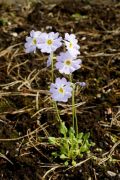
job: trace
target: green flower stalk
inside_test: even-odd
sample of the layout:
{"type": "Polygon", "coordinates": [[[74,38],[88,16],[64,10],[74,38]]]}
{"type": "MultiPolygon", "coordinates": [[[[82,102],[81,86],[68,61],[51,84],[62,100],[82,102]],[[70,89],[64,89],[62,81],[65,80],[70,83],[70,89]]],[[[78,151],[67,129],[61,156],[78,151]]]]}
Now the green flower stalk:
{"type": "Polygon", "coordinates": [[[72,83],[72,76],[70,73],[70,81],[72,85],[72,117],[73,129],[74,129],[76,133],[76,138],[78,135],[78,123],[76,111],[75,102],[75,84],[72,83]]]}

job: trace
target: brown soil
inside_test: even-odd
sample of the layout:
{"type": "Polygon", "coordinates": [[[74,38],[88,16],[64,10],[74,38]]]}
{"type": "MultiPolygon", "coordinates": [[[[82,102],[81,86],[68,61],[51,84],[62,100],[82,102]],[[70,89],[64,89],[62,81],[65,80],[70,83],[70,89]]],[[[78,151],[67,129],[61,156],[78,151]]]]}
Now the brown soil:
{"type": "MultiPolygon", "coordinates": [[[[3,180],[36,180],[43,179],[44,174],[50,169],[56,168],[46,175],[46,179],[58,180],[81,179],[85,180],[92,179],[99,180],[116,179],[120,179],[120,153],[120,103],[120,46],[120,3],[117,1],[107,4],[91,4],[85,1],[81,2],[74,2],[71,7],[71,1],[65,1],[57,5],[45,5],[42,3],[34,4],[31,8],[27,6],[23,7],[15,6],[10,7],[1,5],[0,10],[0,179],[3,180]],[[96,160],[92,158],[76,168],[69,170],[65,167],[59,159],[56,160],[52,158],[51,153],[55,148],[47,143],[48,134],[58,136],[58,125],[55,121],[54,117],[54,113],[50,108],[52,105],[47,91],[50,84],[50,73],[46,66],[47,55],[42,54],[38,52],[35,54],[25,54],[24,49],[25,38],[32,29],[37,30],[51,32],[49,31],[59,32],[63,37],[65,32],[71,33],[75,33],[79,41],[81,48],[81,53],[80,57],[83,62],[82,68],[74,73],[74,81],[85,81],[87,85],[76,97],[76,103],[84,102],[77,108],[79,124],[79,130],[83,132],[91,132],[91,141],[95,142],[95,146],[91,150],[92,154],[96,156],[96,160]],[[40,137],[45,137],[43,142],[40,137]]],[[[71,117],[66,106],[60,103],[58,105],[61,110],[61,116],[69,127],[71,123],[71,117]]],[[[88,157],[85,157],[78,162],[85,160],[88,157]]]]}

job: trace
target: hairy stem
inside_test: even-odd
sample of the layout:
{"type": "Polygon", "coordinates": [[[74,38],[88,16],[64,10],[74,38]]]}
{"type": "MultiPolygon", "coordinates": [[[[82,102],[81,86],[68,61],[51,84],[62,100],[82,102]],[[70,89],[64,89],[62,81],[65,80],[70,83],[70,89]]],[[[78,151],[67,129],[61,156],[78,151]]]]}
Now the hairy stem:
{"type": "MultiPolygon", "coordinates": [[[[50,55],[51,65],[51,76],[52,84],[54,81],[54,60],[53,62],[54,58],[54,55],[52,51],[50,55]]],[[[54,100],[53,102],[53,107],[55,108],[57,115],[57,119],[59,122],[62,121],[60,117],[59,112],[57,105],[57,104],[54,100]]]]}
{"type": "MultiPolygon", "coordinates": [[[[73,129],[75,130],[76,134],[77,137],[78,135],[78,123],[76,111],[75,102],[75,87],[73,87],[72,94],[72,115],[73,129]]],[[[72,84],[72,75],[70,75],[70,81],[72,84]]]]}
{"type": "Polygon", "coordinates": [[[51,65],[51,78],[53,84],[54,81],[54,66],[53,57],[53,53],[52,51],[50,55],[51,65]]]}

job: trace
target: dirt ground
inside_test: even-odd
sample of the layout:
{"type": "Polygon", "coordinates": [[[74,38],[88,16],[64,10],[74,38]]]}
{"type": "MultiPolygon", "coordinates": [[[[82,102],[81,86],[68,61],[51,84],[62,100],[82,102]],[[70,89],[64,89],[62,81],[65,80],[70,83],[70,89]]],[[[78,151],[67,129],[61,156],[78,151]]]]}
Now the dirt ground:
{"type": "MultiPolygon", "coordinates": [[[[51,4],[47,5],[43,3],[38,3],[31,6],[13,6],[1,5],[0,8],[0,180],[40,180],[44,179],[59,180],[110,180],[120,180],[120,5],[119,1],[111,1],[108,3],[92,3],[85,1],[73,1],[71,7],[71,1],[65,1],[58,4],[51,4]],[[97,158],[87,160],[86,156],[77,162],[83,162],[78,167],[68,170],[59,159],[53,159],[51,152],[56,148],[47,143],[47,136],[59,136],[58,125],[55,121],[48,91],[48,87],[50,84],[50,73],[46,66],[47,55],[40,53],[38,50],[36,54],[26,54],[24,48],[25,38],[33,28],[35,30],[50,32],[50,31],[59,32],[63,37],[65,32],[71,33],[75,33],[79,41],[81,48],[81,52],[80,57],[83,61],[82,68],[74,73],[74,81],[85,81],[87,85],[76,97],[76,103],[80,104],[77,109],[79,124],[79,130],[83,132],[90,132],[91,141],[95,143],[95,146],[91,148],[91,155],[97,158]]],[[[59,102],[58,106],[61,111],[61,116],[68,126],[71,124],[71,117],[66,105],[59,102]]]]}

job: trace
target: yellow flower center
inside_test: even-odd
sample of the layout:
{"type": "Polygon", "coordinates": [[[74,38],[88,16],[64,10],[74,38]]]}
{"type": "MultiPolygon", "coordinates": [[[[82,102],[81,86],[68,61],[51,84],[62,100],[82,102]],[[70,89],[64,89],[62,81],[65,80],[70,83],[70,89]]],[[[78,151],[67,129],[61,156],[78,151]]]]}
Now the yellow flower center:
{"type": "Polygon", "coordinates": [[[50,40],[47,40],[47,44],[50,45],[52,44],[52,40],[48,39],[50,40]]]}
{"type": "Polygon", "coordinates": [[[65,61],[65,63],[68,67],[69,66],[71,65],[71,61],[69,59],[65,61]]]}
{"type": "Polygon", "coordinates": [[[37,43],[37,41],[34,37],[33,42],[33,44],[36,45],[37,43]]]}
{"type": "Polygon", "coordinates": [[[64,90],[61,86],[58,91],[59,93],[63,94],[64,92],[64,90]]]}
{"type": "Polygon", "coordinates": [[[73,46],[72,42],[70,42],[69,47],[72,48],[73,46]]]}

